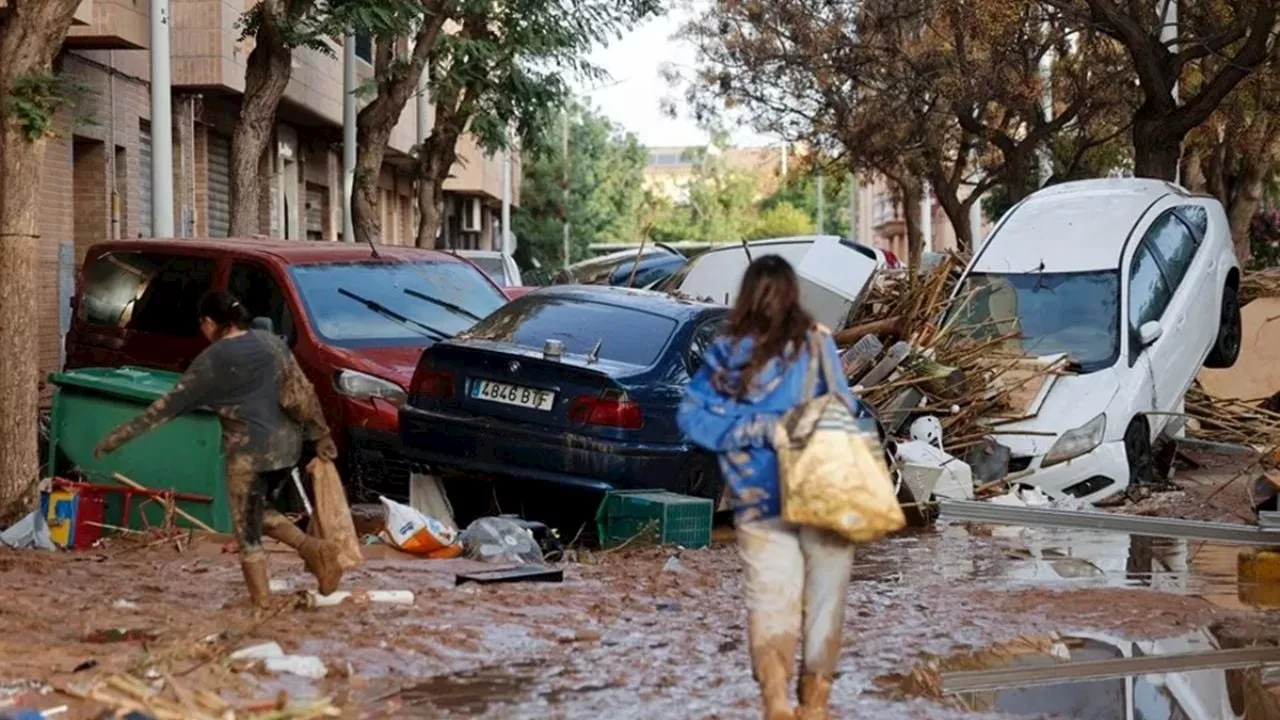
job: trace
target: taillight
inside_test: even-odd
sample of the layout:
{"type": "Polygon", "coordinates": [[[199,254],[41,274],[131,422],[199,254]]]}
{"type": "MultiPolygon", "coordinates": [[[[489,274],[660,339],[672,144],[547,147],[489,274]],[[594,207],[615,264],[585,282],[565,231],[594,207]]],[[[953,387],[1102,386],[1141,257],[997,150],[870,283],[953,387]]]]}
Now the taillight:
{"type": "Polygon", "coordinates": [[[410,390],[412,395],[436,399],[450,399],[454,397],[455,389],[454,375],[446,372],[425,368],[419,368],[412,379],[410,390]]]}
{"type": "Polygon", "coordinates": [[[896,254],[888,250],[883,250],[886,260],[886,265],[890,268],[897,268],[901,267],[901,263],[897,257],[896,254]]]}
{"type": "Polygon", "coordinates": [[[627,399],[623,396],[584,396],[573,399],[568,410],[568,417],[572,423],[631,429],[640,429],[643,425],[643,413],[640,405],[627,399]]]}

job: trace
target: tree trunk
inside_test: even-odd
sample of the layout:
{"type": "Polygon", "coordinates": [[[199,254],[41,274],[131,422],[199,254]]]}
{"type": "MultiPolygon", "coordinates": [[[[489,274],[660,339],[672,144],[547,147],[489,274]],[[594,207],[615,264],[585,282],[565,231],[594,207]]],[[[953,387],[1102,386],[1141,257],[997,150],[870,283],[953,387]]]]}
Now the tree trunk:
{"type": "Polygon", "coordinates": [[[972,229],[969,222],[969,208],[977,198],[960,200],[956,188],[950,186],[943,177],[936,177],[931,180],[937,199],[953,228],[957,242],[957,249],[967,253],[973,246],[972,229]]]}
{"type": "Polygon", "coordinates": [[[379,178],[389,139],[408,101],[417,91],[428,59],[446,18],[440,13],[427,17],[415,34],[413,48],[408,57],[403,59],[404,67],[393,70],[395,60],[392,43],[383,41],[376,45],[375,70],[377,94],[374,99],[359,112],[357,118],[357,153],[352,204],[353,227],[356,242],[371,244],[380,241],[380,227],[377,198],[379,178]]]}
{"type": "Polygon", "coordinates": [[[1250,231],[1253,219],[1261,206],[1264,189],[1264,172],[1261,159],[1244,159],[1241,175],[1237,178],[1230,203],[1226,208],[1235,251],[1240,264],[1246,264],[1252,257],[1250,231]]]}
{"type": "Polygon", "coordinates": [[[265,0],[258,10],[264,15],[253,48],[247,60],[245,86],[241,109],[233,134],[231,151],[230,206],[230,236],[247,237],[263,232],[259,225],[260,210],[260,161],[271,139],[279,103],[290,81],[292,65],[292,50],[280,31],[279,23],[283,20],[286,11],[282,0],[265,0]]]}
{"type": "Polygon", "coordinates": [[[1039,189],[1038,167],[1036,161],[1036,148],[1025,144],[1019,146],[1018,151],[1004,153],[1005,164],[1004,185],[1006,190],[1008,207],[1012,207],[1039,189]]]}
{"type": "Polygon", "coordinates": [[[417,179],[418,189],[418,199],[420,219],[417,230],[416,245],[422,248],[433,248],[437,246],[439,234],[443,220],[444,202],[443,183],[457,153],[449,153],[447,157],[437,154],[425,156],[424,162],[419,162],[417,179]],[[441,171],[436,167],[447,162],[446,170],[441,171]]]}
{"type": "Polygon", "coordinates": [[[34,127],[9,109],[16,94],[28,101],[45,101],[46,117],[50,122],[59,102],[22,83],[23,79],[48,76],[80,0],[44,0],[40,2],[11,3],[0,23],[0,132],[0,308],[0,398],[0,527],[6,527],[35,507],[39,477],[38,456],[38,386],[37,307],[38,207],[47,127],[34,127]]]}
{"type": "Polygon", "coordinates": [[[906,228],[908,252],[907,262],[914,275],[914,270],[920,266],[923,252],[924,240],[922,233],[923,218],[922,213],[922,206],[923,188],[918,179],[912,177],[898,182],[903,204],[903,214],[906,228]]]}
{"type": "Polygon", "coordinates": [[[1181,154],[1182,142],[1185,136],[1168,127],[1168,119],[1159,116],[1144,103],[1135,114],[1133,128],[1134,173],[1136,177],[1160,179],[1172,182],[1176,180],[1181,154]]]}

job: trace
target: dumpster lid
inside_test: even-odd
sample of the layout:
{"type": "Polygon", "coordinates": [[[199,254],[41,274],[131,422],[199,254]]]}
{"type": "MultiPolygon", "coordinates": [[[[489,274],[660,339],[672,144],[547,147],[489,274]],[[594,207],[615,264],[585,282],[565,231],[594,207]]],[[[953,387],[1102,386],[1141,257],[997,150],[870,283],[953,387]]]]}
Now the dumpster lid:
{"type": "Polygon", "coordinates": [[[129,366],[113,368],[98,367],[78,369],[50,375],[50,381],[60,387],[71,387],[90,390],[113,396],[126,398],[150,403],[170,390],[181,376],[175,372],[129,366]]]}

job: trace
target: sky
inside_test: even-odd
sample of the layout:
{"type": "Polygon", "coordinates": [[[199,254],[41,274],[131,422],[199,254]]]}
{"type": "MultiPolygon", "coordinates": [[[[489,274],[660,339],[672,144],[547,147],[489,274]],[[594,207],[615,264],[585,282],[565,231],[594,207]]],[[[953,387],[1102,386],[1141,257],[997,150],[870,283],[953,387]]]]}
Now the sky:
{"type": "MultiPolygon", "coordinates": [[[[650,147],[703,145],[710,139],[684,111],[682,89],[670,87],[661,76],[660,70],[666,62],[682,68],[691,68],[695,59],[693,46],[672,37],[692,15],[692,10],[678,8],[639,27],[607,47],[597,48],[590,58],[591,62],[606,71],[610,77],[591,87],[579,84],[579,93],[589,99],[590,103],[619,125],[637,135],[641,143],[650,147]],[[664,98],[676,100],[681,113],[674,119],[664,115],[661,105],[664,98]]],[[[777,142],[745,128],[733,131],[732,140],[736,146],[760,146],[777,142]]]]}

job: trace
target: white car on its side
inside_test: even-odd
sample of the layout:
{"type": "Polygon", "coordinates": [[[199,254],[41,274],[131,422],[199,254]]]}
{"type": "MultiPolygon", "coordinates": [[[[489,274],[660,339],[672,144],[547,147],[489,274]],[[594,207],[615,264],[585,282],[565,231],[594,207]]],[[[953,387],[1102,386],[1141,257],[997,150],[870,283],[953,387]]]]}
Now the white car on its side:
{"type": "Polygon", "coordinates": [[[1039,487],[1054,499],[1069,496],[1093,503],[1154,477],[1153,442],[1162,434],[1172,436],[1183,427],[1178,417],[1186,393],[1202,366],[1222,368],[1234,365],[1242,340],[1237,295],[1241,276],[1224,210],[1218,201],[1164,181],[1124,178],[1070,182],[1037,191],[1006,213],[972,259],[956,290],[957,302],[949,321],[978,339],[1020,334],[1009,349],[1028,356],[1068,355],[1070,374],[1053,379],[1034,416],[1001,425],[996,440],[1012,450],[1011,472],[1033,471],[1023,482],[1039,487]]]}

